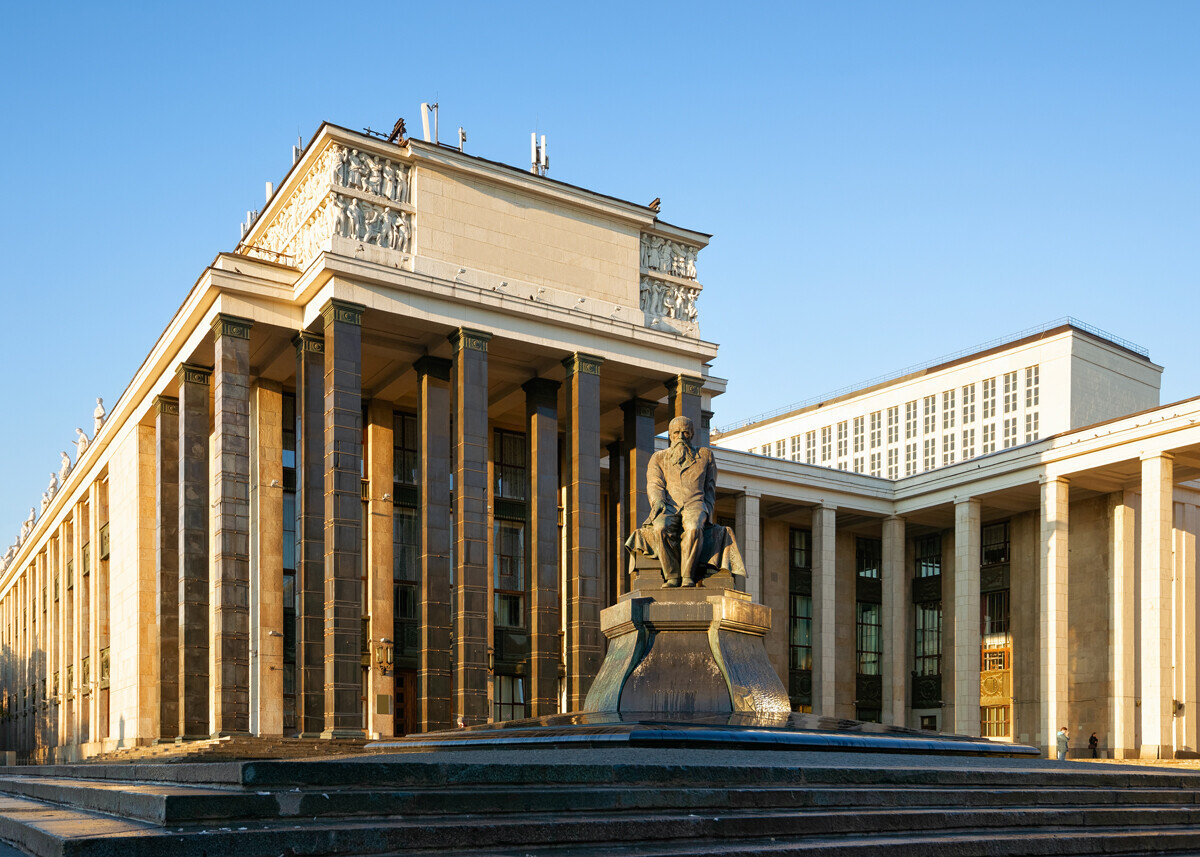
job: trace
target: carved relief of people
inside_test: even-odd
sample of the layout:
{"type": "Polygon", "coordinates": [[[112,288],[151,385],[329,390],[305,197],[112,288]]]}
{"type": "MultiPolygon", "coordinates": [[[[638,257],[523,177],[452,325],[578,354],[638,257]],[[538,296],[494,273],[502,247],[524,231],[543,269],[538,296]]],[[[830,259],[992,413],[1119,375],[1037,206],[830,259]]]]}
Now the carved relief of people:
{"type": "Polygon", "coordinates": [[[77,427],[76,432],[76,439],[74,442],[77,448],[76,461],[80,460],[80,459],[88,447],[89,443],[89,440],[87,436],[83,431],[81,427],[77,427]]]}
{"type": "Polygon", "coordinates": [[[406,168],[398,167],[396,171],[396,191],[394,200],[398,202],[408,202],[409,186],[406,168]]]}
{"type": "Polygon", "coordinates": [[[408,252],[410,236],[410,230],[403,214],[398,214],[393,229],[393,247],[402,252],[408,252]]]}
{"type": "Polygon", "coordinates": [[[104,422],[106,416],[106,412],[103,405],[103,401],[101,397],[97,397],[96,402],[96,407],[93,412],[94,420],[94,429],[93,436],[98,434],[104,422]]]}
{"type": "Polygon", "coordinates": [[[383,180],[383,195],[389,199],[395,200],[396,180],[397,171],[393,167],[390,161],[385,163],[382,174],[383,180]]]}
{"type": "Polygon", "coordinates": [[[349,151],[343,147],[334,147],[336,153],[334,156],[334,166],[332,176],[334,185],[346,186],[348,180],[347,175],[349,163],[349,151]]]}
{"type": "Polygon", "coordinates": [[[640,300],[639,305],[641,310],[645,312],[649,311],[652,286],[652,281],[646,277],[642,277],[640,283],[640,300]]]}
{"type": "Polygon", "coordinates": [[[371,159],[369,166],[370,170],[369,185],[368,190],[372,193],[379,195],[383,194],[383,169],[379,159],[371,159]]]}
{"type": "Polygon", "coordinates": [[[685,276],[690,279],[696,279],[697,275],[696,267],[696,263],[698,252],[697,248],[689,247],[685,249],[686,255],[685,276]]]}
{"type": "Polygon", "coordinates": [[[357,150],[351,150],[347,161],[345,186],[351,188],[363,188],[363,172],[364,166],[357,150]]]}
{"type": "Polygon", "coordinates": [[[66,451],[60,451],[61,462],[60,469],[58,473],[58,480],[60,484],[65,484],[66,479],[72,468],[71,459],[66,451]]]}
{"type": "Polygon", "coordinates": [[[700,292],[696,289],[688,289],[687,312],[687,320],[693,323],[697,322],[698,316],[697,299],[700,292]]]}
{"type": "Polygon", "coordinates": [[[385,216],[383,212],[377,209],[371,208],[366,214],[364,239],[366,243],[386,246],[383,241],[390,240],[390,234],[385,235],[385,216]]]}

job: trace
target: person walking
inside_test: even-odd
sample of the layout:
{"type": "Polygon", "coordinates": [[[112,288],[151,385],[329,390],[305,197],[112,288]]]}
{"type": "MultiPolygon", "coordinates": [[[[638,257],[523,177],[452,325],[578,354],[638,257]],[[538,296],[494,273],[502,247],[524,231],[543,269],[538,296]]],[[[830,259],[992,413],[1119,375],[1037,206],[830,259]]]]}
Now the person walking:
{"type": "Polygon", "coordinates": [[[1092,732],[1088,744],[1093,758],[1098,758],[1098,738],[1095,732],[1092,732]]]}
{"type": "Polygon", "coordinates": [[[1057,759],[1061,761],[1066,759],[1069,743],[1069,734],[1066,726],[1064,724],[1060,729],[1056,736],[1057,740],[1057,759]]]}

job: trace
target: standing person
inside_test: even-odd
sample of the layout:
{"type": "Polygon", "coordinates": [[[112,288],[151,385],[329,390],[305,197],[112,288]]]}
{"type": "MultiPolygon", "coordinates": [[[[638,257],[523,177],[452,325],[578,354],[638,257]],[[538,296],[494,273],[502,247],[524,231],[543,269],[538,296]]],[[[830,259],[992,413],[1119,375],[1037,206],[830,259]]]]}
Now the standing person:
{"type": "Polygon", "coordinates": [[[1061,761],[1066,759],[1069,743],[1069,734],[1066,726],[1064,724],[1060,729],[1056,736],[1057,740],[1057,759],[1061,761]]]}
{"type": "Polygon", "coordinates": [[[1096,733],[1092,732],[1088,744],[1093,758],[1098,758],[1098,739],[1096,733]]]}

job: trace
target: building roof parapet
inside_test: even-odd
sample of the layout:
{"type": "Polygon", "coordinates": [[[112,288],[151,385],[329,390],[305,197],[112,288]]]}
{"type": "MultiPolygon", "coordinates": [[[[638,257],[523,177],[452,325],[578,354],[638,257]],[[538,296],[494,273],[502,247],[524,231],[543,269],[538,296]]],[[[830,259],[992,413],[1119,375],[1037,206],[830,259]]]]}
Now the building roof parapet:
{"type": "Polygon", "coordinates": [[[973,356],[978,356],[1001,347],[1015,345],[1030,338],[1071,329],[1086,333],[1150,362],[1148,349],[1071,316],[1067,316],[924,362],[906,367],[868,380],[815,396],[720,427],[714,431],[714,435],[723,435],[796,413],[800,411],[864,392],[879,385],[900,380],[912,375],[942,368],[973,356]]]}

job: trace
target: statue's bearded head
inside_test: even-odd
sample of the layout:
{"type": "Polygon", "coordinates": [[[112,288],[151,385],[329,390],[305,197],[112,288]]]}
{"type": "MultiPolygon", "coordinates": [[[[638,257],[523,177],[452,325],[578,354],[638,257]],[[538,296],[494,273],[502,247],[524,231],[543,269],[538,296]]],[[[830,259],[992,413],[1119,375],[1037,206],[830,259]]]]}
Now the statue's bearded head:
{"type": "Polygon", "coordinates": [[[694,435],[693,424],[689,417],[681,416],[673,419],[669,425],[668,432],[671,444],[668,457],[672,463],[682,466],[689,464],[695,456],[696,451],[690,442],[694,435]]]}

